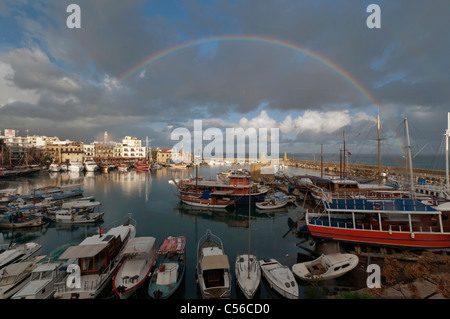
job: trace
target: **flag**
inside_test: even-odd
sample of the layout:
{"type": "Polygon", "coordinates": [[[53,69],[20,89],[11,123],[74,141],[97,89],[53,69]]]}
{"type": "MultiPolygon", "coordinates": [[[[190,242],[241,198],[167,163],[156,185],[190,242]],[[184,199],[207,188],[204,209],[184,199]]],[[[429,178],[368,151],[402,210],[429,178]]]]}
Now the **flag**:
{"type": "Polygon", "coordinates": [[[349,152],[347,152],[349,157],[350,156],[353,155],[349,152]]]}
{"type": "Polygon", "coordinates": [[[100,234],[98,235],[102,235],[104,233],[104,229],[99,226],[97,232],[100,234]]]}

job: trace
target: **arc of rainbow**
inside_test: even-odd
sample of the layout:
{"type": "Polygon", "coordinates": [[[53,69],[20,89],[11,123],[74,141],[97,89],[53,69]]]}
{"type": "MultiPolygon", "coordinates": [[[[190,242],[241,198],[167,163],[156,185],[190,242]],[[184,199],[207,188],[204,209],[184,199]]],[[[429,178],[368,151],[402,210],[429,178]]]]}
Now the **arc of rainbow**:
{"type": "MultiPolygon", "coordinates": [[[[136,72],[144,67],[156,62],[161,59],[180,51],[200,45],[217,42],[249,42],[273,45],[292,50],[306,55],[333,70],[360,92],[374,107],[378,108],[378,103],[369,91],[361,84],[349,73],[338,65],[314,52],[307,49],[296,44],[274,38],[248,35],[227,35],[225,36],[216,36],[199,39],[179,44],[156,53],[146,58],[118,77],[119,83],[124,81],[131,77],[136,72]]],[[[401,151],[403,149],[403,142],[394,134],[401,151]]],[[[105,94],[101,96],[97,103],[94,104],[94,110],[99,103],[105,94]]]]}

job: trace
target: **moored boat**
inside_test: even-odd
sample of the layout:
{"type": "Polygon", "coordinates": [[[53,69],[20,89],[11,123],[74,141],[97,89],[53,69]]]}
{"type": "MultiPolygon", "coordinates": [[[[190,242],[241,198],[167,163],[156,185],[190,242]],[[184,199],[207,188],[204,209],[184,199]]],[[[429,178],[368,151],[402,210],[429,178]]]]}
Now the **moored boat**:
{"type": "Polygon", "coordinates": [[[244,294],[247,299],[252,299],[259,287],[261,278],[261,273],[260,266],[257,259],[255,255],[246,254],[242,254],[237,256],[235,264],[235,271],[236,281],[239,287],[244,294]]]}
{"type": "Polygon", "coordinates": [[[307,228],[312,236],[340,241],[373,245],[415,248],[450,248],[450,222],[447,212],[442,212],[432,207],[412,199],[371,200],[367,199],[332,199],[328,201],[324,200],[324,211],[319,213],[306,212],[305,219],[307,228]]]}
{"type": "Polygon", "coordinates": [[[334,279],[343,275],[354,269],[359,264],[359,259],[357,255],[351,254],[334,253],[332,254],[323,254],[315,260],[294,264],[292,267],[293,274],[299,279],[307,281],[318,281],[334,279]]]}
{"type": "Polygon", "coordinates": [[[218,191],[214,192],[205,191],[201,194],[194,195],[192,194],[177,195],[183,203],[193,206],[211,208],[223,209],[234,204],[236,202],[230,198],[226,197],[228,193],[226,192],[222,192],[218,191]]]}
{"type": "Polygon", "coordinates": [[[123,258],[112,280],[113,289],[116,295],[121,299],[125,299],[137,291],[144,283],[147,279],[155,263],[156,253],[156,238],[152,237],[135,237],[128,242],[120,255],[123,258]]]}
{"type": "Polygon", "coordinates": [[[148,293],[151,298],[158,299],[166,299],[173,295],[179,287],[184,276],[186,267],[185,262],[186,253],[185,249],[186,239],[184,236],[173,237],[171,236],[166,238],[164,242],[161,246],[158,251],[157,261],[155,269],[151,277],[148,289],[148,293]]]}
{"type": "Polygon", "coordinates": [[[130,239],[134,238],[136,233],[135,223],[133,219],[129,218],[126,222],[116,227],[111,228],[106,234],[100,226],[97,235],[93,235],[85,239],[77,246],[69,247],[61,256],[61,258],[69,259],[74,258],[76,260],[72,267],[79,270],[79,276],[75,279],[75,283],[68,285],[66,281],[54,284],[56,291],[54,297],[56,299],[95,299],[110,281],[122,259],[118,256],[130,239]]]}
{"type": "Polygon", "coordinates": [[[262,202],[255,203],[255,205],[258,209],[263,210],[272,210],[285,207],[289,204],[291,199],[286,195],[285,194],[280,192],[277,192],[271,196],[266,197],[264,201],[262,202]]]}
{"type": "Polygon", "coordinates": [[[223,299],[230,298],[231,292],[231,278],[229,261],[227,256],[224,251],[222,242],[220,238],[212,234],[210,230],[207,230],[206,234],[200,238],[197,248],[197,279],[201,294],[204,299],[223,299]]]}
{"type": "Polygon", "coordinates": [[[267,281],[272,289],[273,289],[282,296],[289,299],[298,299],[299,295],[299,289],[294,276],[288,266],[283,265],[273,258],[268,260],[261,260],[259,261],[263,276],[267,281]]]}

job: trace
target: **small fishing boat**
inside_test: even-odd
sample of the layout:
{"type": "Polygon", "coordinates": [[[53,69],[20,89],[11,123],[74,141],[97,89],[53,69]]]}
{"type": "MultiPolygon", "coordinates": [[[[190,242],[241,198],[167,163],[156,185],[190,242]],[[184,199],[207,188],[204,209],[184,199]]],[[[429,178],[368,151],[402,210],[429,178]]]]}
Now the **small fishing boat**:
{"type": "Polygon", "coordinates": [[[265,277],[271,288],[278,292],[282,296],[289,299],[298,299],[299,295],[299,289],[293,274],[290,269],[286,266],[281,264],[276,260],[271,258],[270,260],[261,260],[259,261],[262,272],[263,277],[265,277]]]}
{"type": "Polygon", "coordinates": [[[236,281],[239,287],[244,294],[247,299],[252,299],[256,292],[259,287],[261,278],[261,273],[260,266],[257,259],[255,255],[242,254],[237,256],[235,264],[235,269],[236,281]]]}
{"type": "Polygon", "coordinates": [[[309,281],[318,281],[334,279],[345,274],[355,268],[359,264],[359,259],[357,255],[351,254],[333,253],[335,254],[323,254],[318,258],[314,260],[295,264],[292,267],[292,271],[295,276],[302,280],[309,281]]]}
{"type": "Polygon", "coordinates": [[[186,250],[185,252],[186,239],[184,236],[174,237],[171,236],[165,239],[158,252],[157,263],[149,284],[148,291],[149,296],[155,299],[165,299],[171,296],[177,290],[180,285],[185,273],[185,264],[186,250]]]}
{"type": "Polygon", "coordinates": [[[120,255],[123,258],[113,278],[112,283],[114,292],[121,299],[125,299],[137,291],[138,288],[142,286],[148,277],[155,263],[156,253],[156,239],[153,237],[135,237],[129,241],[120,255]]]}
{"type": "Polygon", "coordinates": [[[129,167],[130,169],[129,165],[125,164],[119,164],[118,167],[119,172],[125,172],[129,171],[129,167]]]}
{"type": "Polygon", "coordinates": [[[150,171],[151,164],[147,161],[145,160],[141,160],[143,161],[139,161],[134,165],[136,169],[136,170],[141,171],[150,171]]]}
{"type": "Polygon", "coordinates": [[[235,262],[235,270],[236,282],[239,287],[244,294],[247,299],[252,299],[256,292],[259,287],[261,279],[261,272],[260,268],[259,263],[256,256],[251,254],[250,246],[251,242],[251,200],[249,200],[248,219],[249,226],[248,229],[248,253],[244,254],[238,255],[235,262]]]}
{"type": "Polygon", "coordinates": [[[52,212],[54,215],[54,220],[58,223],[79,224],[90,223],[94,223],[102,220],[104,213],[102,212],[79,212],[75,209],[60,209],[52,212]]]}
{"type": "Polygon", "coordinates": [[[23,213],[27,210],[31,210],[31,208],[27,208],[23,209],[20,209],[16,211],[10,211],[5,213],[1,215],[0,220],[0,228],[6,229],[10,229],[27,228],[39,227],[47,223],[42,216],[36,216],[29,214],[23,213]]]}
{"type": "Polygon", "coordinates": [[[200,238],[197,248],[197,279],[201,294],[204,299],[221,299],[230,298],[231,292],[231,280],[230,267],[227,254],[225,255],[222,242],[220,238],[212,234],[210,230],[207,230],[206,234],[200,238]]]}
{"type": "Polygon", "coordinates": [[[293,200],[287,196],[283,193],[279,192],[276,192],[275,194],[271,196],[266,198],[263,202],[259,202],[255,203],[255,204],[258,209],[265,210],[271,210],[281,208],[286,206],[293,200]]]}

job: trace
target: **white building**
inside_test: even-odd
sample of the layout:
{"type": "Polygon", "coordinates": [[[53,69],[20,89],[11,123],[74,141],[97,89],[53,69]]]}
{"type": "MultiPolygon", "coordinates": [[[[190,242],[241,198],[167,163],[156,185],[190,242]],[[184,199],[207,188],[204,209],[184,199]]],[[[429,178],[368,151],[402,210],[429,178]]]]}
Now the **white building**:
{"type": "Polygon", "coordinates": [[[122,139],[121,157],[128,158],[147,158],[147,148],[146,146],[142,146],[142,144],[141,140],[135,137],[127,136],[126,137],[122,139]]]}

